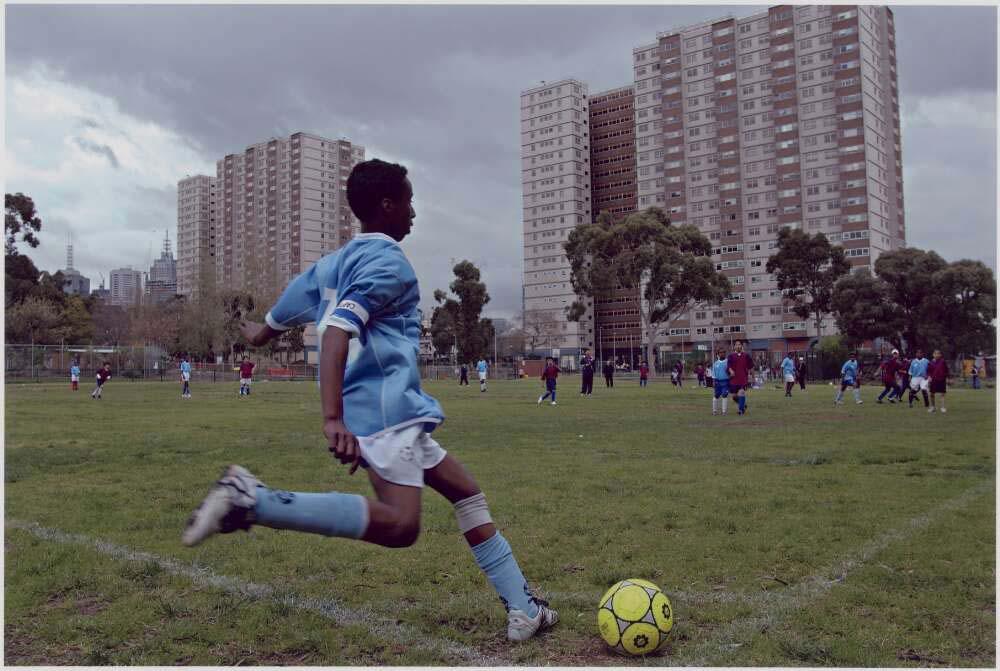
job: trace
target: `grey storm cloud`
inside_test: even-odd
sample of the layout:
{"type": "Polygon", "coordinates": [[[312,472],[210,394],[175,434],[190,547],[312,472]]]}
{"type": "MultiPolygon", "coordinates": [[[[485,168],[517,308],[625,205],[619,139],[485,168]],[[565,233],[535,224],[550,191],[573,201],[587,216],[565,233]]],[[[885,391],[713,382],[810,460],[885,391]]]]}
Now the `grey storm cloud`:
{"type": "MultiPolygon", "coordinates": [[[[574,77],[587,82],[592,93],[632,82],[631,48],[655,42],[657,32],[726,15],[746,16],[767,6],[606,6],[540,5],[476,6],[165,5],[45,6],[7,6],[7,69],[12,75],[42,63],[66,81],[113,98],[124,112],[172,129],[211,161],[269,136],[305,130],[365,144],[368,155],[404,161],[414,177],[417,218],[413,236],[404,243],[423,282],[425,298],[450,283],[450,258],[479,260],[493,298],[487,310],[513,314],[520,306],[521,234],[519,135],[519,92],[544,80],[574,77]],[[42,50],[36,36],[46,35],[42,50]]],[[[996,9],[987,7],[895,7],[901,99],[946,95],[963,91],[996,92],[996,9]]],[[[946,139],[925,132],[904,138],[904,163],[946,139]]],[[[955,157],[969,173],[995,176],[995,151],[979,156],[955,157]]],[[[993,228],[996,198],[994,190],[976,211],[975,226],[993,228]]],[[[973,250],[995,242],[994,233],[975,230],[968,235],[973,250]]],[[[921,163],[913,178],[918,184],[931,164],[921,163]]],[[[911,245],[930,247],[933,241],[911,236],[911,245]]],[[[150,206],[163,209],[165,200],[153,197],[150,206]]],[[[921,231],[920,212],[908,219],[921,231]]]]}
{"type": "Polygon", "coordinates": [[[118,169],[119,163],[117,157],[111,147],[105,144],[99,144],[83,138],[75,137],[73,142],[85,151],[98,155],[104,156],[114,168],[118,169]]]}

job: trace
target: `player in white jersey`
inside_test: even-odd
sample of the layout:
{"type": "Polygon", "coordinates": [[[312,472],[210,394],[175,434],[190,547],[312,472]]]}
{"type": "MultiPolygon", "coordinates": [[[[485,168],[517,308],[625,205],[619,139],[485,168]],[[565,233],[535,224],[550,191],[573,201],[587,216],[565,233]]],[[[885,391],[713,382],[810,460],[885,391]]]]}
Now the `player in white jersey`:
{"type": "Polygon", "coordinates": [[[362,540],[388,547],[412,546],[418,536],[423,484],[429,485],[454,505],[459,527],[479,564],[508,610],[507,638],[521,642],[558,622],[558,615],[544,601],[533,596],[506,540],[493,524],[484,494],[463,465],[430,436],[444,417],[438,402],[421,390],[416,356],[420,339],[419,294],[415,273],[398,244],[410,231],[413,217],[412,190],[404,167],[373,159],[356,165],[347,182],[347,200],[362,224],[362,233],[294,279],[268,314],[265,324],[244,323],[242,332],[252,346],[260,346],[294,326],[315,321],[320,345],[320,392],[328,449],[353,472],[360,466],[366,469],[376,498],[338,492],[302,493],[269,489],[245,468],[230,465],[191,517],[181,539],[187,545],[195,545],[212,535],[259,525],[362,540]]]}

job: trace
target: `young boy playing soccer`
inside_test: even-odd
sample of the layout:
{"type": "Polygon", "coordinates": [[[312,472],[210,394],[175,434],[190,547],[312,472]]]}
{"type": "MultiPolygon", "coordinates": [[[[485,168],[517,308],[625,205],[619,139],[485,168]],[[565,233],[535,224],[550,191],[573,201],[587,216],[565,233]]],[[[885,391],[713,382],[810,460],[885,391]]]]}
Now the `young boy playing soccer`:
{"type": "Polygon", "coordinates": [[[852,388],[856,404],[862,404],[863,402],[860,397],[859,381],[859,370],[856,353],[851,353],[848,360],[843,364],[841,372],[842,379],[840,388],[835,399],[835,404],[841,405],[844,392],[848,387],[852,388]]]}
{"type": "Polygon", "coordinates": [[[506,540],[493,524],[485,498],[472,476],[455,457],[445,452],[429,433],[445,418],[439,403],[420,389],[417,356],[420,334],[419,292],[416,276],[398,243],[410,232],[413,218],[412,191],[405,167],[371,159],[355,166],[347,182],[347,202],[362,223],[362,233],[340,249],[324,257],[292,281],[261,324],[244,322],[241,329],[250,344],[259,347],[291,327],[315,320],[320,347],[320,394],[328,449],[353,473],[360,465],[366,469],[376,498],[335,492],[299,493],[270,490],[241,466],[229,466],[190,519],[181,540],[193,547],[215,533],[226,533],[258,525],[361,540],[388,547],[412,546],[419,533],[422,488],[425,483],[454,504],[459,528],[471,548],[475,560],[499,594],[508,612],[508,639],[523,641],[558,622],[558,614],[532,595],[506,540]]]}
{"type": "Polygon", "coordinates": [[[107,381],[111,379],[111,368],[109,362],[105,362],[102,367],[96,372],[96,388],[91,392],[91,397],[98,400],[102,399],[102,394],[103,386],[107,381]]]}
{"type": "Polygon", "coordinates": [[[79,379],[81,372],[78,361],[74,361],[71,366],[70,372],[71,376],[71,390],[76,391],[78,390],[79,379]]]}
{"type": "Polygon", "coordinates": [[[884,388],[880,395],[877,398],[876,403],[882,404],[884,397],[888,396],[889,403],[896,403],[895,397],[898,391],[896,379],[900,364],[900,355],[898,349],[893,349],[891,353],[891,357],[881,363],[879,370],[884,388]]]}
{"type": "Polygon", "coordinates": [[[908,406],[912,409],[918,390],[921,394],[924,402],[925,408],[929,408],[928,389],[927,374],[929,362],[925,357],[922,349],[917,349],[915,358],[911,360],[908,372],[909,378],[909,387],[908,406]]]}
{"type": "Polygon", "coordinates": [[[487,388],[487,381],[488,365],[485,359],[480,359],[477,364],[477,369],[481,392],[485,392],[487,388]]]}
{"type": "Polygon", "coordinates": [[[933,350],[932,359],[928,366],[928,372],[930,396],[930,407],[928,412],[933,413],[937,407],[936,400],[936,396],[940,394],[940,413],[946,413],[945,402],[945,397],[947,390],[947,377],[949,372],[947,364],[942,355],[941,350],[933,350]]]}
{"type": "Polygon", "coordinates": [[[560,371],[555,359],[551,357],[546,357],[546,365],[541,376],[541,380],[546,384],[546,392],[538,399],[537,403],[541,404],[545,399],[551,395],[552,400],[551,405],[556,405],[556,394],[557,378],[560,371]]]}
{"type": "Polygon", "coordinates": [[[240,396],[246,395],[250,395],[252,382],[252,376],[255,365],[246,355],[244,355],[239,367],[240,381],[240,396]]]}
{"type": "Polygon", "coordinates": [[[643,360],[640,364],[639,369],[639,376],[640,387],[644,387],[648,386],[649,366],[647,362],[643,360]]]}
{"type": "Polygon", "coordinates": [[[727,414],[727,408],[729,389],[729,367],[724,347],[718,350],[718,359],[713,363],[712,370],[714,393],[712,403],[712,415],[718,414],[719,407],[721,402],[721,415],[727,414]]]}
{"type": "Polygon", "coordinates": [[[190,386],[189,385],[191,374],[191,365],[186,354],[184,355],[180,364],[181,380],[183,384],[182,391],[182,398],[191,398],[190,386]]]}
{"type": "Polygon", "coordinates": [[[751,356],[743,351],[743,341],[736,340],[735,351],[729,354],[727,361],[727,369],[730,384],[729,393],[736,398],[738,409],[738,415],[744,415],[746,411],[746,389],[749,385],[749,377],[754,368],[751,356]]]}

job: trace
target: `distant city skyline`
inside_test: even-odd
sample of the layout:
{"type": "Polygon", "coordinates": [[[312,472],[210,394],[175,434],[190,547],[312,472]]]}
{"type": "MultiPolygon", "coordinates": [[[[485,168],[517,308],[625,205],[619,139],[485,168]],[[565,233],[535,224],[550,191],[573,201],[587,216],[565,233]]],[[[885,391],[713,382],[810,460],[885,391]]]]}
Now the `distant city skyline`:
{"type": "MultiPolygon", "coordinates": [[[[743,16],[766,9],[767,5],[599,6],[436,6],[12,5],[6,8],[6,189],[33,197],[43,223],[39,249],[24,249],[40,268],[54,271],[63,265],[64,241],[72,234],[78,270],[93,280],[119,266],[148,267],[147,250],[176,225],[176,183],[186,175],[213,174],[215,159],[254,140],[303,130],[327,137],[347,137],[366,148],[366,156],[402,162],[411,170],[417,216],[412,236],[403,243],[422,283],[424,311],[433,309],[432,291],[451,282],[451,257],[478,264],[491,295],[486,314],[511,317],[520,311],[523,273],[519,149],[517,142],[520,92],[547,81],[573,76],[599,92],[632,81],[631,49],[658,32],[727,15],[743,16]],[[245,86],[247,72],[253,72],[253,86],[245,86]]],[[[895,6],[907,244],[939,252],[946,259],[972,258],[996,266],[996,7],[895,6]]]]}

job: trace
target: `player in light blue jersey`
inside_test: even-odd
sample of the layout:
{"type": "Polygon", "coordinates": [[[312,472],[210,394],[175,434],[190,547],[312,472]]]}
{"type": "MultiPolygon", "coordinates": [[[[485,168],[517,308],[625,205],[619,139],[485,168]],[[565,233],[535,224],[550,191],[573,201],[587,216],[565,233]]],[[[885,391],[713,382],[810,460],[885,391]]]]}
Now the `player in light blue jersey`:
{"type": "Polygon", "coordinates": [[[727,409],[729,390],[729,371],[727,355],[725,348],[719,348],[717,353],[718,359],[712,364],[712,373],[714,389],[713,391],[712,410],[713,415],[717,415],[721,404],[721,415],[727,414],[727,409]]]}
{"type": "Polygon", "coordinates": [[[230,465],[189,520],[181,540],[189,547],[216,533],[226,533],[259,525],[362,540],[388,547],[412,546],[419,534],[422,489],[425,483],[453,503],[459,527],[477,561],[508,610],[508,639],[523,641],[558,622],[558,615],[544,601],[533,596],[505,538],[494,525],[483,493],[465,467],[430,436],[444,416],[439,403],[421,389],[417,360],[421,330],[418,283],[414,271],[398,243],[410,232],[413,217],[412,189],[404,167],[372,159],[355,166],[347,182],[347,198],[364,231],[340,249],[324,257],[292,281],[261,324],[245,322],[241,330],[251,345],[261,346],[293,326],[315,322],[319,341],[321,402],[328,449],[354,473],[358,466],[365,467],[376,498],[338,492],[300,493],[269,489],[243,467],[230,465]]]}
{"type": "Polygon", "coordinates": [[[795,383],[796,365],[791,353],[789,352],[781,362],[781,366],[783,377],[785,384],[785,397],[791,397],[792,395],[791,391],[795,383]]]}
{"type": "Polygon", "coordinates": [[[908,405],[911,409],[918,392],[922,394],[925,408],[929,407],[928,388],[929,390],[928,372],[929,360],[926,358],[922,349],[917,349],[915,357],[911,360],[908,372],[910,379],[910,389],[908,397],[908,405]]]}
{"type": "Polygon", "coordinates": [[[180,364],[181,380],[183,384],[182,391],[182,398],[191,398],[190,386],[189,384],[191,376],[191,365],[186,354],[180,364]]]}
{"type": "Polygon", "coordinates": [[[74,361],[71,366],[70,372],[71,376],[71,388],[73,391],[77,391],[81,372],[78,361],[74,361]]]}
{"type": "Polygon", "coordinates": [[[835,404],[842,404],[843,394],[848,387],[852,388],[856,404],[862,404],[863,402],[860,397],[860,389],[859,366],[857,360],[857,353],[852,353],[847,361],[843,364],[841,372],[842,377],[840,390],[839,390],[835,399],[835,404]]]}
{"type": "Polygon", "coordinates": [[[486,391],[488,371],[488,364],[485,359],[481,358],[477,364],[477,369],[481,393],[486,391]]]}

